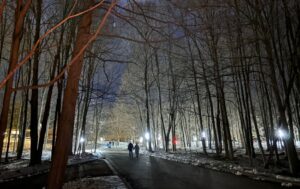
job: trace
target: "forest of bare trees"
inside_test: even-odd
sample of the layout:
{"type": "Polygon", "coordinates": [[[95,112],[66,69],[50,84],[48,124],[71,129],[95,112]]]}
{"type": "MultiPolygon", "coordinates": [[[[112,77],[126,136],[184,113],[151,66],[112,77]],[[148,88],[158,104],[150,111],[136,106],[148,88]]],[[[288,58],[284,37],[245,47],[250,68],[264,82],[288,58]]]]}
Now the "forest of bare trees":
{"type": "Polygon", "coordinates": [[[81,1],[41,0],[28,0],[8,1],[2,0],[0,6],[0,152],[1,162],[9,162],[12,155],[20,160],[26,151],[30,151],[30,166],[42,163],[42,155],[45,150],[52,151],[52,162],[48,182],[48,188],[57,188],[62,185],[68,156],[79,151],[85,152],[87,143],[91,142],[96,150],[100,136],[106,135],[109,140],[123,141],[137,140],[146,133],[150,134],[147,146],[149,151],[163,150],[167,152],[180,150],[189,151],[193,147],[207,156],[224,157],[228,160],[235,160],[237,150],[248,158],[250,167],[256,165],[266,168],[275,166],[285,168],[293,175],[299,174],[300,164],[298,155],[300,135],[300,3],[296,0],[190,0],[186,1],[174,0],[151,0],[105,1],[93,0],[81,1]],[[84,143],[79,143],[80,138],[85,138],[84,143]]]}

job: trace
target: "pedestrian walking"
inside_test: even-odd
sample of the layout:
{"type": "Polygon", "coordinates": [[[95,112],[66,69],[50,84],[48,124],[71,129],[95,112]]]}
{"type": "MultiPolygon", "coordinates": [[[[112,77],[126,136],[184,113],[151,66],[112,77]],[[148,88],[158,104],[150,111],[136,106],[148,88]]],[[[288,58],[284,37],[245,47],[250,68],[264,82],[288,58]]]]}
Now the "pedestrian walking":
{"type": "Polygon", "coordinates": [[[136,159],[137,157],[137,160],[139,156],[139,152],[140,148],[137,142],[134,148],[135,150],[136,159]]]}
{"type": "Polygon", "coordinates": [[[133,144],[131,142],[128,144],[129,158],[132,159],[133,159],[133,144]]]}

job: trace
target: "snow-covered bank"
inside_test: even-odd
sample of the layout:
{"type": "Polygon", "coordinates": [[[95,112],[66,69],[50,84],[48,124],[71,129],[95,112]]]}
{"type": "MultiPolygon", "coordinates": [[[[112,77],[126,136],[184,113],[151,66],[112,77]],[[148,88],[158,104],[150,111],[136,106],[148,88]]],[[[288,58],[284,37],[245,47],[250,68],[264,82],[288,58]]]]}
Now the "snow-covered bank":
{"type": "Polygon", "coordinates": [[[271,171],[259,169],[254,168],[240,165],[233,162],[221,160],[217,160],[212,157],[208,157],[200,156],[196,153],[167,153],[161,151],[157,152],[150,153],[145,150],[143,153],[150,156],[178,162],[192,165],[219,171],[230,173],[240,176],[246,176],[253,179],[258,180],[266,181],[275,182],[281,183],[282,186],[290,187],[291,186],[300,186],[300,178],[293,177],[272,173],[271,171]]]}
{"type": "MultiPolygon", "coordinates": [[[[29,160],[25,159],[20,160],[16,161],[6,164],[4,164],[0,165],[0,183],[3,182],[11,181],[16,179],[20,179],[37,175],[43,174],[49,172],[50,165],[50,161],[43,161],[43,163],[39,165],[31,166],[29,168],[29,160]]],[[[100,154],[85,154],[81,156],[77,155],[69,157],[68,161],[68,165],[72,165],[84,163],[91,161],[92,161],[103,158],[100,154]]]]}
{"type": "Polygon", "coordinates": [[[124,189],[128,188],[126,186],[121,179],[117,176],[101,176],[103,177],[85,178],[78,180],[69,182],[64,184],[63,189],[106,189],[124,189]]]}
{"type": "MultiPolygon", "coordinates": [[[[105,161],[103,161],[103,156],[99,153],[86,153],[81,155],[70,156],[68,162],[68,168],[67,168],[64,188],[68,189],[69,188],[83,189],[88,188],[118,188],[123,189],[127,188],[123,181],[117,176],[113,172],[109,167],[105,161]]],[[[12,183],[13,189],[20,186],[29,187],[34,187],[36,186],[31,186],[31,182],[37,184],[37,188],[40,188],[45,185],[47,176],[50,166],[50,161],[45,161],[40,165],[29,167],[28,168],[29,160],[25,159],[20,160],[0,165],[0,188],[8,186],[12,183]],[[38,179],[37,183],[35,181],[38,179]]]]}

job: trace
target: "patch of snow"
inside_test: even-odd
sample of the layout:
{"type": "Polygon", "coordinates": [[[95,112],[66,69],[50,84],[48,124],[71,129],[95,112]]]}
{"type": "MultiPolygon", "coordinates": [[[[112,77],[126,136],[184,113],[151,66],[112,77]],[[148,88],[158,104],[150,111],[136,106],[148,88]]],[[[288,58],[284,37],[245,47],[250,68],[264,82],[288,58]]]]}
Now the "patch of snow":
{"type": "Polygon", "coordinates": [[[239,176],[243,174],[239,171],[238,170],[235,174],[239,176]]]}
{"type": "Polygon", "coordinates": [[[150,153],[147,151],[142,152],[147,155],[168,160],[173,161],[179,162],[196,166],[207,168],[218,171],[230,173],[240,176],[243,175],[256,180],[264,180],[273,182],[284,183],[283,185],[288,187],[296,185],[296,186],[300,186],[300,178],[285,176],[281,175],[277,175],[269,171],[261,169],[259,170],[256,168],[244,166],[230,161],[218,160],[201,156],[195,152],[191,152],[187,151],[181,152],[179,151],[175,153],[173,152],[168,153],[161,151],[150,153]]]}
{"type": "Polygon", "coordinates": [[[103,176],[101,177],[85,178],[78,180],[69,182],[64,184],[63,189],[106,189],[113,189],[111,188],[120,189],[127,189],[126,185],[123,182],[118,176],[103,176]]]}
{"type": "MultiPolygon", "coordinates": [[[[43,161],[43,163],[42,164],[29,167],[29,160],[25,159],[21,159],[23,160],[18,160],[14,162],[12,162],[8,164],[4,164],[0,166],[0,182],[4,182],[12,180],[18,178],[30,177],[31,176],[37,175],[48,172],[50,167],[50,161],[43,161]]],[[[79,155],[69,156],[68,163],[68,165],[71,165],[83,163],[103,158],[103,157],[100,153],[95,155],[87,153],[86,153],[79,155]]],[[[46,152],[44,157],[50,157],[47,154],[46,152]]]]}
{"type": "Polygon", "coordinates": [[[294,185],[291,183],[283,183],[285,182],[281,183],[281,186],[288,187],[292,187],[294,185]]]}

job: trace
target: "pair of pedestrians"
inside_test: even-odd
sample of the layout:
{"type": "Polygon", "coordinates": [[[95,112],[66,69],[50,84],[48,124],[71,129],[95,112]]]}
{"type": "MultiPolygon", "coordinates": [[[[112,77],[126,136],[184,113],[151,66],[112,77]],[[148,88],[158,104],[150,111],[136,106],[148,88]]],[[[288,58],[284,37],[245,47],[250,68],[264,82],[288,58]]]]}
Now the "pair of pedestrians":
{"type": "Polygon", "coordinates": [[[139,156],[139,152],[140,148],[137,142],[134,147],[133,144],[131,142],[128,144],[129,158],[132,159],[133,159],[133,150],[135,150],[135,153],[137,160],[139,156]]]}

